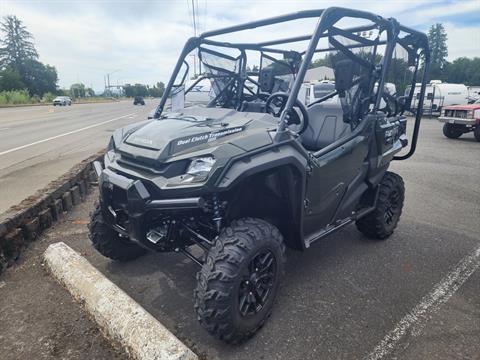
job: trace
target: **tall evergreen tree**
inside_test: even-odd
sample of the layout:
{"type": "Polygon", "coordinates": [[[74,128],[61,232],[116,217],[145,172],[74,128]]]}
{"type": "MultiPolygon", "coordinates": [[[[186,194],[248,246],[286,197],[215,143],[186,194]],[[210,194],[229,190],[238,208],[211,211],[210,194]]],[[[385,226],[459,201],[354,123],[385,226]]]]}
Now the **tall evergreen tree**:
{"type": "Polygon", "coordinates": [[[4,17],[2,22],[0,22],[0,31],[3,35],[0,40],[0,68],[3,68],[9,65],[15,70],[20,71],[23,64],[26,60],[34,60],[38,59],[38,54],[32,41],[33,40],[33,36],[16,16],[10,15],[4,17]]]}
{"type": "Polygon", "coordinates": [[[448,50],[446,40],[447,42],[447,35],[444,27],[442,23],[438,23],[431,26],[428,33],[428,37],[430,49],[431,56],[431,60],[430,79],[437,79],[441,78],[444,68],[447,63],[448,50]]]}

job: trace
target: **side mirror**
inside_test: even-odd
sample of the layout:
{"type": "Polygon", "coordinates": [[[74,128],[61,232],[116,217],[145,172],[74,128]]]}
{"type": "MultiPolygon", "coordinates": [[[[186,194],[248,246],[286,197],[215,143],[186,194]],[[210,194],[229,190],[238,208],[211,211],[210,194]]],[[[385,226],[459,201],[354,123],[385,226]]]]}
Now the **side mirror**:
{"type": "Polygon", "coordinates": [[[274,84],[274,79],[275,81],[273,69],[272,67],[265,67],[267,68],[262,68],[259,73],[259,77],[260,91],[269,93],[272,91],[274,84]]]}
{"type": "Polygon", "coordinates": [[[345,91],[351,88],[353,83],[354,71],[354,64],[352,60],[346,59],[345,60],[341,60],[337,62],[334,69],[335,81],[335,90],[339,93],[339,97],[344,97],[345,91]]]}

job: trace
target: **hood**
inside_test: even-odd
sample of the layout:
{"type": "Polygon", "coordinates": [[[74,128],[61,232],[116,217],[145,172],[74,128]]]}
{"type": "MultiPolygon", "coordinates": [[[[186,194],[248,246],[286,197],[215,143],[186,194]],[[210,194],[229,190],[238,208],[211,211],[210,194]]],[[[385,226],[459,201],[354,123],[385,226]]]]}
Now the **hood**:
{"type": "Polygon", "coordinates": [[[186,109],[181,113],[171,113],[160,119],[146,122],[136,127],[124,132],[123,140],[118,148],[120,152],[138,157],[163,160],[176,155],[187,153],[211,147],[216,147],[226,143],[244,142],[246,137],[253,135],[256,148],[271,142],[266,130],[277,128],[277,121],[268,114],[239,112],[230,109],[204,108],[197,107],[186,109]],[[258,133],[263,133],[259,140],[258,133]]]}

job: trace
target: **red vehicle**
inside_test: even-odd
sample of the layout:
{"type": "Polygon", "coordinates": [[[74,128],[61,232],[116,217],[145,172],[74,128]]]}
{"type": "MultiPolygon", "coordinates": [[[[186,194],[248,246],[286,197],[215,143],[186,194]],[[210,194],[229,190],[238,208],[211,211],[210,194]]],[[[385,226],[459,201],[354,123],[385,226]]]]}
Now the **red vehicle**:
{"type": "Polygon", "coordinates": [[[458,138],[463,134],[473,131],[475,139],[480,142],[480,99],[475,102],[475,103],[467,105],[455,105],[443,107],[441,115],[438,119],[439,121],[444,123],[443,132],[446,137],[454,139],[458,138]]]}

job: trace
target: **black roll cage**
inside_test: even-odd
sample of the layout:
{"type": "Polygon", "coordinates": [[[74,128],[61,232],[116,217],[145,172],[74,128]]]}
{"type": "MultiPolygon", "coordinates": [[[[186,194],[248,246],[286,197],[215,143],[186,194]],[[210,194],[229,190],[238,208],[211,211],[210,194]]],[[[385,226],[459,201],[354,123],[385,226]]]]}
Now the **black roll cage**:
{"type": "MultiPolygon", "coordinates": [[[[254,50],[267,53],[289,54],[291,50],[278,49],[272,46],[310,40],[308,46],[304,52],[300,53],[303,57],[284,109],[281,115],[275,139],[279,141],[287,130],[286,116],[293,106],[312,58],[315,53],[337,50],[356,56],[349,49],[365,46],[386,45],[385,55],[383,57],[375,103],[372,112],[378,111],[384,91],[385,82],[395,46],[398,42],[409,54],[409,62],[413,58],[415,67],[414,75],[416,78],[420,63],[420,57],[423,56],[423,72],[420,96],[415,115],[415,121],[412,142],[409,150],[406,154],[394,157],[395,161],[409,158],[415,152],[423,109],[424,96],[430,61],[430,53],[427,36],[423,33],[399,24],[394,18],[387,19],[369,12],[337,7],[331,7],[325,9],[301,11],[206,32],[197,37],[190,38],[186,43],[182,51],[153,118],[160,118],[177,76],[187,55],[193,50],[203,44],[208,45],[239,49],[243,56],[246,50],[254,50]],[[256,43],[236,43],[217,41],[210,39],[217,36],[307,18],[319,18],[313,34],[256,43]],[[335,46],[321,49],[317,48],[320,38],[325,37],[332,39],[334,35],[340,35],[355,41],[360,44],[335,46]],[[343,29],[333,26],[343,18],[352,18],[368,20],[374,24],[343,29]],[[354,34],[359,32],[372,30],[377,29],[381,32],[386,31],[387,39],[383,41],[373,41],[354,34]],[[399,37],[401,32],[407,35],[399,37]]],[[[409,111],[415,86],[412,85],[406,107],[409,111]]],[[[246,62],[242,61],[243,72],[247,80],[245,69],[246,62]]],[[[187,92],[193,88],[202,78],[190,86],[187,92]]]]}

